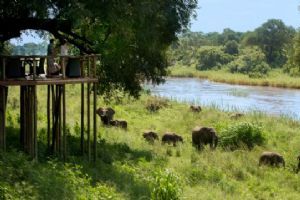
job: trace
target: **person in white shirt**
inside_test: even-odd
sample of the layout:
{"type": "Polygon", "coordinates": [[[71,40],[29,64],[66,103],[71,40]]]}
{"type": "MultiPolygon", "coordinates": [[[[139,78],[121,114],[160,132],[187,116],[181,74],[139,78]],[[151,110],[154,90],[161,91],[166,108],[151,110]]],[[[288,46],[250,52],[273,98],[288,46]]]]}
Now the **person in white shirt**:
{"type": "Polygon", "coordinates": [[[48,54],[47,63],[47,76],[58,75],[59,75],[59,72],[61,68],[59,64],[55,62],[56,50],[55,51],[54,39],[51,39],[47,49],[47,56],[48,54]]]}
{"type": "Polygon", "coordinates": [[[68,56],[68,51],[69,49],[67,41],[64,39],[63,41],[62,39],[60,50],[60,55],[63,56],[68,56]]]}

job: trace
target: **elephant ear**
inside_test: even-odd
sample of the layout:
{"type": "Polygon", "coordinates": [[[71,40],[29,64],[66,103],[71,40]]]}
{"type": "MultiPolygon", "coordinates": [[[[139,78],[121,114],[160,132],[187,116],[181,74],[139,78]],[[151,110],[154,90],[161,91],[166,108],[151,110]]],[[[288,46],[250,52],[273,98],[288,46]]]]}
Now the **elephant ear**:
{"type": "Polygon", "coordinates": [[[107,108],[107,113],[109,116],[113,116],[115,113],[115,112],[112,108],[108,107],[110,108],[107,108]]]}
{"type": "Polygon", "coordinates": [[[100,107],[101,108],[98,108],[96,112],[99,116],[103,116],[104,112],[104,108],[100,107]]]}

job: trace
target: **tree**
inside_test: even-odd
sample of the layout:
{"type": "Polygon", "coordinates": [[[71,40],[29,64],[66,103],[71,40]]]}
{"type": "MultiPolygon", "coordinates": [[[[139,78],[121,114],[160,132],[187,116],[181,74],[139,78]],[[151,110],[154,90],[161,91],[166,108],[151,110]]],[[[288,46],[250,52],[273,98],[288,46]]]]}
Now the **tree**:
{"type": "Polygon", "coordinates": [[[263,52],[258,48],[257,47],[255,48],[247,48],[243,49],[241,55],[240,55],[233,61],[228,64],[229,71],[232,73],[240,73],[247,74],[250,76],[248,77],[253,77],[257,78],[265,76],[270,70],[270,69],[269,65],[265,62],[265,56],[263,52]]]}
{"type": "Polygon", "coordinates": [[[197,66],[196,66],[198,70],[205,70],[214,69],[212,68],[218,69],[223,65],[229,63],[234,58],[231,55],[224,53],[220,47],[214,47],[206,46],[208,47],[203,47],[199,49],[198,56],[198,62],[197,66]]]}
{"type": "Polygon", "coordinates": [[[285,72],[287,72],[293,76],[300,76],[300,33],[298,32],[295,37],[293,41],[293,44],[289,50],[288,56],[288,60],[285,66],[284,67],[285,72]]]}
{"type": "Polygon", "coordinates": [[[224,48],[224,52],[231,55],[235,55],[239,53],[238,44],[236,41],[232,40],[230,41],[229,41],[225,44],[224,48]]]}
{"type": "Polygon", "coordinates": [[[287,27],[281,20],[274,19],[270,19],[260,27],[255,30],[255,40],[251,40],[257,44],[263,51],[265,53],[267,62],[271,65],[275,66],[279,66],[285,63],[286,61],[286,56],[284,53],[284,48],[287,43],[291,42],[291,41],[295,34],[295,30],[291,27],[287,27]]]}
{"type": "Polygon", "coordinates": [[[16,23],[13,30],[7,32],[0,30],[0,38],[5,39],[18,36],[20,27],[24,29],[27,25],[34,29],[45,29],[53,34],[57,37],[66,39],[70,42],[81,48],[82,52],[85,50],[101,54],[101,65],[98,69],[98,74],[100,82],[100,91],[104,92],[116,87],[123,89],[136,97],[141,89],[140,83],[145,80],[150,80],[154,83],[161,83],[166,73],[166,69],[167,65],[165,53],[168,46],[177,39],[177,34],[188,28],[190,17],[194,14],[194,10],[197,5],[197,0],[166,0],[162,1],[142,0],[128,1],[130,0],[104,0],[100,1],[90,0],[55,0],[51,1],[45,0],[26,1],[18,0],[15,1],[5,0],[0,2],[0,11],[0,20],[5,21],[7,19],[18,19],[23,21],[23,23],[16,23]],[[47,20],[47,26],[44,25],[36,20],[47,20]]]}

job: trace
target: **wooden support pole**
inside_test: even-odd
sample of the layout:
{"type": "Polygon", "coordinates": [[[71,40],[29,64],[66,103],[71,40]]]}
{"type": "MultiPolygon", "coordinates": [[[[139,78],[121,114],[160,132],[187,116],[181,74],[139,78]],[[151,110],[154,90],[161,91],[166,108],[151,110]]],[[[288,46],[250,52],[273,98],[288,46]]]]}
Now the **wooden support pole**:
{"type": "Polygon", "coordinates": [[[51,89],[49,84],[47,87],[47,145],[48,151],[50,147],[50,143],[51,137],[50,138],[51,127],[50,125],[51,121],[51,115],[50,110],[51,98],[50,100],[51,96],[51,89]]]}
{"type": "Polygon", "coordinates": [[[33,155],[32,148],[33,128],[33,126],[32,121],[33,123],[32,101],[31,90],[30,86],[26,86],[28,90],[27,97],[27,103],[26,103],[28,106],[28,114],[27,119],[28,119],[27,123],[28,129],[27,133],[28,137],[28,152],[31,157],[33,155]]]}
{"type": "Polygon", "coordinates": [[[57,104],[58,104],[58,147],[60,155],[61,157],[62,155],[62,139],[61,141],[62,137],[62,100],[61,102],[62,96],[62,85],[58,85],[58,94],[59,96],[57,104]]]}
{"type": "Polygon", "coordinates": [[[80,140],[81,140],[80,142],[81,154],[84,155],[84,117],[85,113],[84,104],[85,103],[84,96],[85,96],[84,93],[84,84],[81,84],[81,135],[80,140]]]}
{"type": "Polygon", "coordinates": [[[51,149],[53,154],[57,153],[56,152],[56,144],[55,146],[56,142],[55,142],[56,140],[56,134],[55,119],[55,104],[56,100],[54,99],[56,99],[55,94],[55,89],[54,85],[51,85],[52,102],[52,140],[51,149]]]}
{"type": "Polygon", "coordinates": [[[94,88],[94,93],[93,98],[94,96],[93,103],[94,103],[93,108],[93,125],[94,125],[93,129],[93,133],[94,139],[93,138],[94,143],[93,148],[94,146],[94,155],[93,159],[95,163],[96,162],[97,156],[97,118],[96,114],[97,106],[97,83],[95,83],[93,84],[94,88]]]}
{"type": "Polygon", "coordinates": [[[0,121],[0,148],[2,151],[6,151],[6,102],[7,88],[3,86],[0,86],[0,121]]]}
{"type": "Polygon", "coordinates": [[[20,86],[20,141],[21,149],[24,150],[25,140],[25,120],[24,122],[25,105],[24,100],[25,102],[25,98],[24,94],[25,96],[24,86],[20,86]]]}
{"type": "Polygon", "coordinates": [[[33,120],[34,118],[33,125],[34,125],[33,130],[33,142],[34,150],[33,157],[36,161],[38,157],[38,153],[37,138],[37,95],[36,86],[32,86],[32,88],[33,96],[32,94],[33,100],[33,120]]]}
{"type": "Polygon", "coordinates": [[[66,124],[66,96],[65,85],[62,86],[63,94],[63,103],[62,101],[63,113],[62,111],[63,115],[63,158],[65,162],[66,160],[66,154],[67,150],[66,152],[67,140],[66,124]]]}
{"type": "Polygon", "coordinates": [[[87,138],[88,142],[87,140],[88,144],[87,143],[88,150],[88,159],[90,162],[91,156],[91,147],[90,132],[90,83],[88,83],[87,90],[87,138]]]}

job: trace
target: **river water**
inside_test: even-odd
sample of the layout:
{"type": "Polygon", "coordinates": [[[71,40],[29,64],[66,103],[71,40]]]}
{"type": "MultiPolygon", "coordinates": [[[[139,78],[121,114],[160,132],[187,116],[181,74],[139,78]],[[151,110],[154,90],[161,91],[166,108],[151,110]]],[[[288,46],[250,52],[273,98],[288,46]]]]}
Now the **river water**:
{"type": "Polygon", "coordinates": [[[239,111],[261,111],[269,114],[289,116],[296,119],[300,119],[300,90],[269,87],[247,86],[225,84],[223,83],[218,83],[207,80],[192,78],[168,78],[164,84],[156,86],[146,85],[145,87],[150,90],[152,94],[173,99],[182,102],[187,102],[191,104],[196,104],[212,106],[212,105],[224,110],[239,111]]]}

